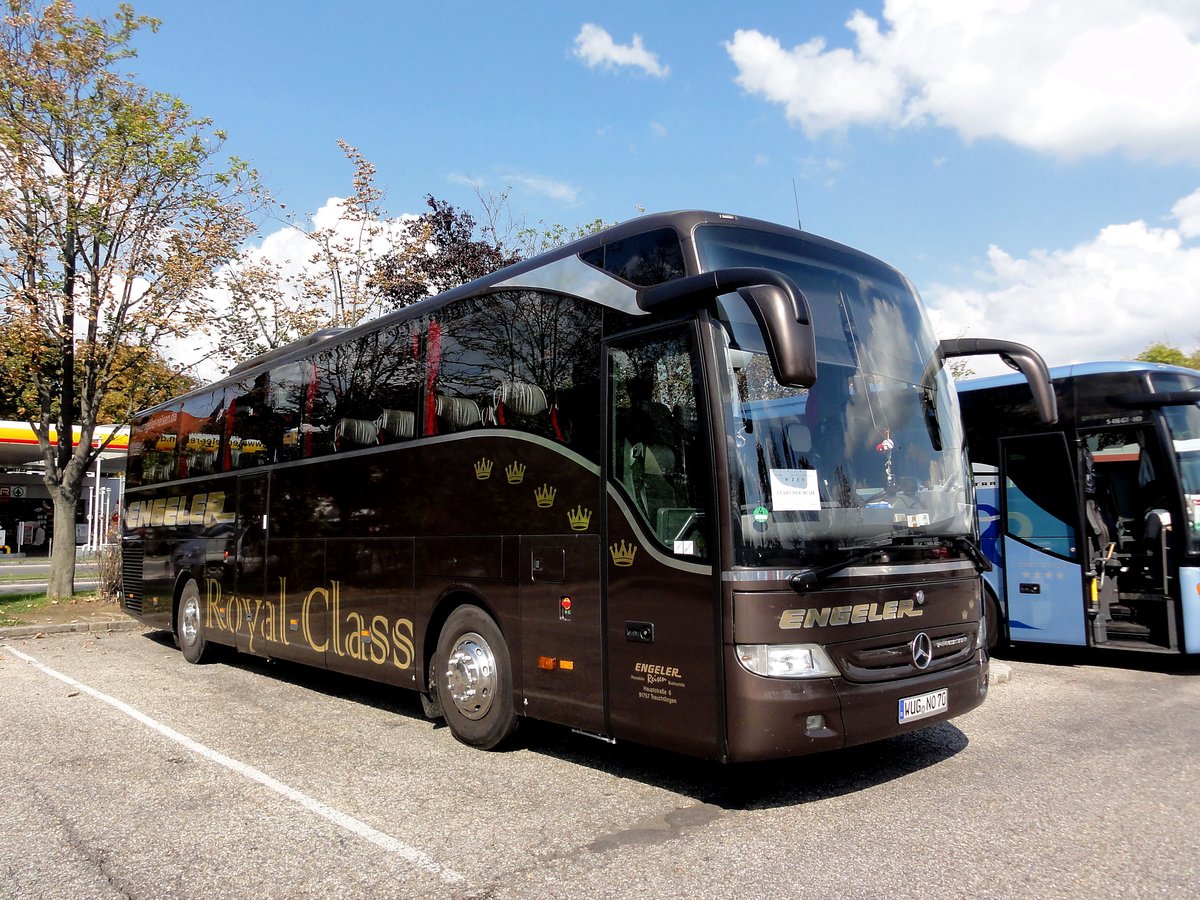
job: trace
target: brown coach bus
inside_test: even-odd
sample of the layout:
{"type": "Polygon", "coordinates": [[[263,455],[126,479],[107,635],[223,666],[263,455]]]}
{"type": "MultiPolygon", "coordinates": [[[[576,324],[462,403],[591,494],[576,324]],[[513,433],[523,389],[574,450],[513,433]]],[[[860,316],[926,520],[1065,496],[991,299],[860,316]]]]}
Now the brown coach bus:
{"type": "Polygon", "coordinates": [[[884,738],[964,713],[985,699],[987,668],[976,528],[956,395],[941,365],[946,356],[1001,351],[1025,370],[1049,420],[1053,403],[1041,358],[1022,346],[993,340],[935,342],[915,290],[896,270],[860,252],[796,230],[724,214],[679,211],[630,221],[349,330],[323,332],[243,364],[221,381],[145,412],[133,424],[124,517],[122,605],[149,626],[172,630],[188,661],[201,662],[217,644],[411,688],[467,745],[494,748],[527,716],[588,733],[730,762],[786,757],[884,738]]]}

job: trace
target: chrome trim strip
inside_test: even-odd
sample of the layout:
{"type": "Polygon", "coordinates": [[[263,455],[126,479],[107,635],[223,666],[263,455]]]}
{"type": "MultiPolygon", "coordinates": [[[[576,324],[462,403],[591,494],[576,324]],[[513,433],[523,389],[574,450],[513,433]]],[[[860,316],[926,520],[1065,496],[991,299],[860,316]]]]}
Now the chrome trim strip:
{"type": "MultiPolygon", "coordinates": [[[[952,562],[942,563],[935,562],[899,565],[853,566],[831,576],[829,580],[837,580],[868,576],[911,575],[921,573],[948,573],[965,570],[975,571],[975,565],[967,560],[957,560],[952,562]]],[[[776,581],[785,581],[793,575],[804,570],[799,567],[792,569],[747,570],[723,571],[721,578],[722,582],[745,583],[776,581]]]]}
{"type": "Polygon", "coordinates": [[[639,543],[656,561],[663,565],[693,574],[698,574],[712,577],[714,570],[711,565],[685,562],[666,555],[661,552],[654,546],[653,539],[648,538],[639,521],[612,484],[607,484],[607,495],[617,504],[624,514],[627,521],[638,537],[639,543]]]}
{"type": "Polygon", "coordinates": [[[491,288],[510,289],[543,289],[580,297],[584,297],[632,315],[648,315],[637,305],[635,289],[600,270],[583,262],[578,256],[572,255],[497,283],[491,288]]]}

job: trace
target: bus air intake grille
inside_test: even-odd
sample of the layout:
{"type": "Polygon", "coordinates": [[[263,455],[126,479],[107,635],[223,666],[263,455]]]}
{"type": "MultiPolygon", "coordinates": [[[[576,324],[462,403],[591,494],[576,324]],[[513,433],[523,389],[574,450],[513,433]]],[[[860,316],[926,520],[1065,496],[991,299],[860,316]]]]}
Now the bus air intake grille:
{"type": "Polygon", "coordinates": [[[144,593],[143,579],[144,541],[128,541],[122,545],[122,603],[125,609],[136,614],[142,614],[144,593]]]}
{"type": "Polygon", "coordinates": [[[835,652],[836,661],[848,681],[862,683],[886,682],[948,669],[971,660],[975,654],[976,634],[974,629],[966,630],[960,625],[926,630],[932,646],[932,659],[924,669],[918,669],[913,662],[912,640],[918,632],[893,635],[827,648],[835,652]]]}

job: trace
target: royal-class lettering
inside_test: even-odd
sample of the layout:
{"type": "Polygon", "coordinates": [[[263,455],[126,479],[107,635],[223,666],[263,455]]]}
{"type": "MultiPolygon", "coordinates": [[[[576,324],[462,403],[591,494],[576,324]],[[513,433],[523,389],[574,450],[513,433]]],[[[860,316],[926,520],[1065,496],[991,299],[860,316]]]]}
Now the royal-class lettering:
{"type": "Polygon", "coordinates": [[[415,657],[414,627],[411,619],[375,615],[368,621],[359,611],[343,611],[341,604],[341,584],[337,581],[310,589],[300,600],[289,594],[286,578],[280,577],[277,596],[269,598],[248,597],[224,592],[218,579],[206,579],[205,628],[234,636],[245,633],[248,651],[269,655],[271,646],[303,646],[317,654],[330,653],[379,666],[390,665],[403,671],[412,667],[415,657]],[[298,606],[300,611],[297,624],[302,641],[294,642],[288,638],[288,609],[298,606]],[[323,629],[317,623],[329,621],[329,633],[322,638],[323,629]]]}

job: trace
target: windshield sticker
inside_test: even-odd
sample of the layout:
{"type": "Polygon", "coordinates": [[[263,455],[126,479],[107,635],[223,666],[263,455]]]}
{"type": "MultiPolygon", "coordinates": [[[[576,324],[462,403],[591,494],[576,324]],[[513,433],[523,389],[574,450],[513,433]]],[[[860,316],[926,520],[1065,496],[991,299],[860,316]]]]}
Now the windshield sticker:
{"type": "Polygon", "coordinates": [[[752,515],[754,522],[762,524],[768,522],[770,514],[769,508],[760,505],[754,508],[752,515]]]}
{"type": "Polygon", "coordinates": [[[821,507],[818,489],[817,473],[816,469],[771,469],[769,473],[773,507],[777,511],[819,511],[821,507]]]}

